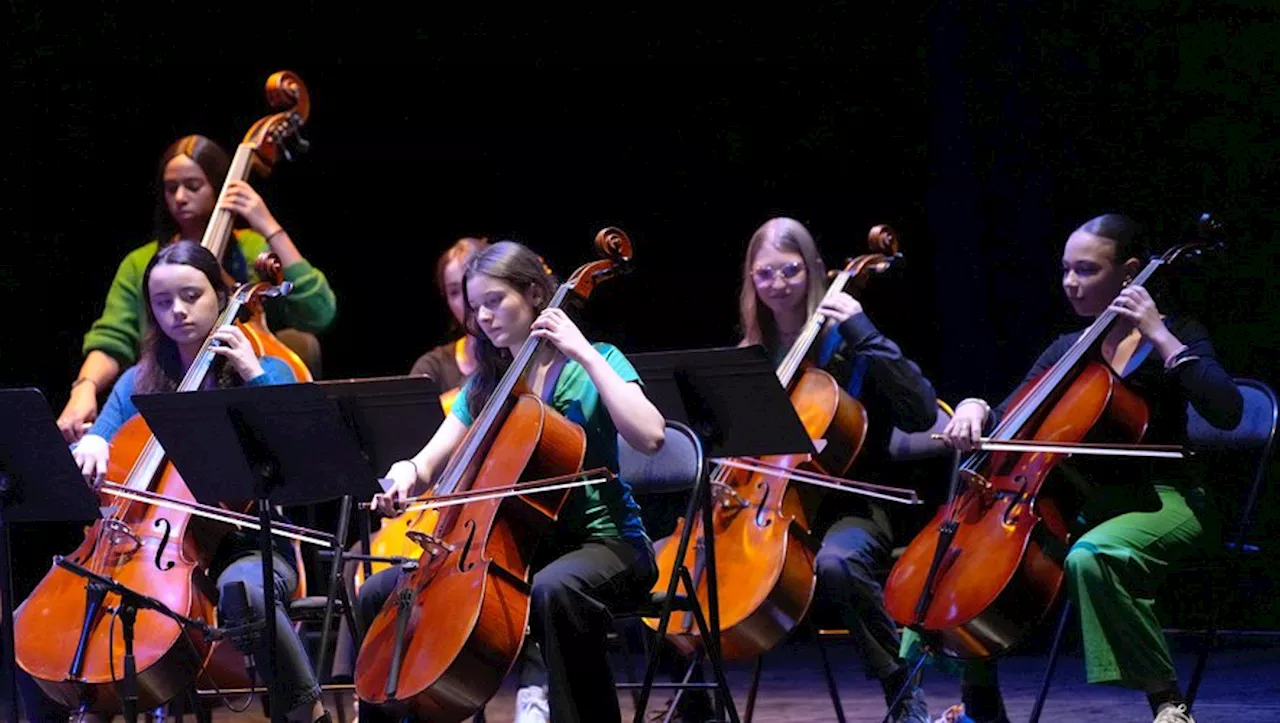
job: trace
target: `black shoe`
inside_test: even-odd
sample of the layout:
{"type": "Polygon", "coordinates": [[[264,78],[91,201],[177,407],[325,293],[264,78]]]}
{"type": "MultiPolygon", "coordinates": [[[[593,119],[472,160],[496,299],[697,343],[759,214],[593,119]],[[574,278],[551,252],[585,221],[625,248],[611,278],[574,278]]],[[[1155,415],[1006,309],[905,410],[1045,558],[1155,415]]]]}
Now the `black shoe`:
{"type": "Polygon", "coordinates": [[[962,700],[965,710],[965,715],[975,723],[1010,723],[1003,702],[999,689],[992,686],[962,686],[962,700]]]}
{"type": "Polygon", "coordinates": [[[914,686],[909,694],[905,696],[894,711],[890,719],[894,723],[932,723],[922,687],[914,686]]]}

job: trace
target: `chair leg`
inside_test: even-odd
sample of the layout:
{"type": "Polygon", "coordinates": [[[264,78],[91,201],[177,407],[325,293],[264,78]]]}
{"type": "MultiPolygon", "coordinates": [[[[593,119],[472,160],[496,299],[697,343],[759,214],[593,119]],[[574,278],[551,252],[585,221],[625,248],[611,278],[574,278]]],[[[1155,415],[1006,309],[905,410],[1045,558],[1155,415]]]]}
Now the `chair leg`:
{"type": "MultiPolygon", "coordinates": [[[[619,650],[626,672],[626,680],[634,705],[638,700],[639,687],[637,683],[637,675],[633,659],[634,655],[633,634],[632,636],[633,627],[626,623],[620,631],[615,627],[619,650]]],[[[641,647],[643,652],[643,637],[641,637],[641,647]]]]}
{"type": "Polygon", "coordinates": [[[744,722],[749,723],[753,722],[754,709],[762,671],[764,654],[760,654],[754,661],[752,675],[748,690],[746,702],[744,722]]]}
{"type": "Polygon", "coordinates": [[[347,723],[347,702],[344,694],[340,691],[333,691],[332,697],[333,703],[333,710],[336,717],[337,723],[347,723]]]}
{"type": "Polygon", "coordinates": [[[831,668],[826,648],[822,640],[821,633],[814,629],[824,675],[838,723],[847,723],[838,691],[838,687],[831,668]]]}
{"type": "MultiPolygon", "coordinates": [[[[713,669],[718,689],[718,697],[724,704],[725,712],[732,723],[740,723],[740,721],[724,671],[718,648],[713,642],[703,646],[706,650],[713,669]]],[[[713,640],[712,636],[702,612],[701,608],[696,602],[692,580],[687,568],[680,567],[679,571],[686,588],[695,602],[690,606],[697,626],[704,641],[713,640]]]]}
{"type": "Polygon", "coordinates": [[[178,723],[184,723],[189,693],[185,693],[175,697],[168,705],[168,713],[172,720],[178,723]]]}
{"type": "MultiPolygon", "coordinates": [[[[679,708],[680,701],[685,689],[681,688],[676,688],[669,700],[666,712],[661,723],[671,723],[679,708]]],[[[684,684],[690,683],[702,662],[704,655],[703,651],[700,647],[695,653],[680,682],[684,684]]]]}
{"type": "Polygon", "coordinates": [[[1065,629],[1073,609],[1072,603],[1068,600],[1064,604],[1059,620],[1052,645],[1043,681],[1034,704],[1028,723],[1038,723],[1048,692],[1059,656],[1061,644],[1065,629]]]}
{"type": "MultiPolygon", "coordinates": [[[[1219,601],[1221,596],[1213,594],[1215,588],[1221,590],[1226,584],[1219,585],[1212,582],[1206,585],[1206,591],[1209,597],[1209,618],[1207,626],[1201,636],[1196,662],[1186,693],[1186,698],[1188,713],[1192,709],[1206,668],[1208,659],[1212,649],[1216,643],[1218,632],[1220,608],[1219,601]]],[[[1237,536],[1236,541],[1237,548],[1236,555],[1241,555],[1239,548],[1244,544],[1243,536],[1237,536]]],[[[1243,521],[1240,529],[1247,529],[1247,521],[1243,521]]],[[[1240,571],[1231,566],[1232,574],[1240,571]]],[[[1233,575],[1238,580],[1238,573],[1233,575]]]]}
{"type": "Polygon", "coordinates": [[[212,709],[204,704],[193,689],[191,695],[194,717],[197,723],[213,723],[213,718],[212,709]]]}
{"type": "MultiPolygon", "coordinates": [[[[714,534],[704,533],[703,540],[705,558],[704,569],[707,581],[707,604],[708,632],[704,639],[717,664],[722,660],[718,591],[717,571],[714,534]]],[[[713,505],[709,490],[705,490],[703,494],[707,497],[701,507],[704,532],[714,530],[713,505]]],[[[716,719],[723,720],[725,716],[725,696],[717,696],[716,719]]],[[[689,595],[696,601],[696,592],[691,589],[689,595]]]]}
{"type": "MultiPolygon", "coordinates": [[[[661,651],[661,642],[666,634],[670,622],[672,604],[677,594],[681,579],[688,579],[684,561],[687,555],[698,511],[703,504],[708,491],[704,472],[703,478],[698,480],[691,494],[680,539],[676,551],[676,560],[666,593],[667,597],[660,613],[658,626],[655,632],[655,643],[648,658],[644,679],[636,704],[635,723],[642,723],[656,675],[661,651]]],[[[686,583],[686,589],[693,603],[693,607],[697,608],[696,588],[690,583],[686,583]]],[[[704,637],[704,645],[708,644],[704,637]]]]}
{"type": "MultiPolygon", "coordinates": [[[[316,667],[314,671],[316,680],[323,683],[331,677],[328,669],[330,661],[329,645],[333,631],[333,602],[345,589],[342,580],[344,566],[342,557],[351,516],[352,495],[344,495],[341,500],[338,528],[336,532],[332,549],[333,555],[328,590],[328,595],[322,622],[322,629],[316,667]]],[[[349,610],[349,604],[343,607],[349,610]]]]}

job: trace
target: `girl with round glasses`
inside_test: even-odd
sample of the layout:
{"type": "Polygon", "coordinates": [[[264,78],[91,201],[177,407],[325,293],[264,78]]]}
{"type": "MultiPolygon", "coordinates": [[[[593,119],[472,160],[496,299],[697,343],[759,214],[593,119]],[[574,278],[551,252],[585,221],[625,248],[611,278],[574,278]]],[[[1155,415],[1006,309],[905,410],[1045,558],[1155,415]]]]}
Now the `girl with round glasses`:
{"type": "MultiPolygon", "coordinates": [[[[845,292],[825,298],[827,273],[811,233],[799,222],[790,218],[772,218],[753,234],[746,253],[740,299],[741,345],[762,344],[776,364],[780,363],[816,310],[828,319],[811,361],[832,374],[866,409],[870,425],[855,469],[860,479],[874,479],[875,469],[887,461],[890,436],[894,426],[908,432],[928,431],[936,420],[936,393],[917,365],[903,355],[899,347],[876,328],[859,302],[845,292]]],[[[881,681],[888,704],[906,681],[907,669],[900,657],[898,628],[885,611],[883,593],[874,571],[887,565],[893,545],[892,529],[886,510],[870,499],[853,495],[828,495],[824,500],[810,499],[812,531],[823,540],[815,561],[817,580],[815,603],[823,617],[837,617],[851,632],[861,653],[867,675],[881,681]]],[[[903,723],[929,723],[923,692],[915,686],[893,712],[891,720],[903,723]]],[[[815,491],[800,486],[806,499],[815,491]]]]}

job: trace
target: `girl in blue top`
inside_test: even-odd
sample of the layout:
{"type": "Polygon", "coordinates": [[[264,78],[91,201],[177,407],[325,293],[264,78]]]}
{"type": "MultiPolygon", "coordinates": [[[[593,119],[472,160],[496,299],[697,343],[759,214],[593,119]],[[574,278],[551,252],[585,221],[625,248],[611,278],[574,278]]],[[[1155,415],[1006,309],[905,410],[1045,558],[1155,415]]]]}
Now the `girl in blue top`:
{"type": "MultiPolygon", "coordinates": [[[[87,480],[95,484],[105,475],[110,454],[109,438],[138,411],[132,401],[133,395],[175,391],[208,336],[221,343],[211,349],[219,358],[207,373],[204,388],[282,384],[296,381],[285,362],[271,357],[258,358],[245,335],[233,325],[212,329],[229,297],[217,259],[206,249],[191,241],[179,241],[158,251],[143,274],[147,330],[138,364],[125,372],[116,383],[100,415],[72,452],[87,480]]],[[[228,533],[215,553],[209,574],[220,589],[219,614],[223,624],[239,624],[247,614],[261,619],[264,606],[261,559],[255,533],[239,531],[228,533]],[[227,609],[228,588],[242,582],[252,611],[227,609]]],[[[304,648],[285,612],[277,607],[275,617],[279,679],[275,683],[286,688],[290,721],[329,720],[319,701],[319,690],[304,648]]],[[[274,561],[276,587],[285,597],[297,588],[298,578],[291,546],[278,541],[274,561]]],[[[234,641],[244,652],[264,661],[266,652],[234,641]]]]}
{"type": "MultiPolygon", "coordinates": [[[[507,241],[493,245],[468,259],[464,279],[468,331],[476,338],[477,369],[457,397],[452,410],[422,450],[411,459],[394,463],[385,476],[395,481],[386,494],[374,496],[374,502],[385,515],[399,514],[405,499],[427,493],[493,391],[517,351],[530,336],[547,340],[525,376],[529,388],[586,431],[586,467],[617,467],[617,435],[642,452],[655,453],[664,441],[665,420],[645,395],[636,372],[621,352],[607,344],[590,344],[562,310],[547,308],[557,285],[538,256],[520,244],[507,241]]],[[[632,602],[652,588],[657,576],[652,547],[646,535],[629,487],[622,482],[573,489],[560,515],[553,535],[543,544],[532,580],[530,621],[533,638],[540,643],[548,674],[551,721],[619,721],[620,713],[606,654],[605,638],[610,624],[609,606],[632,602]]],[[[360,611],[367,622],[378,613],[398,582],[399,567],[373,575],[360,589],[360,611]]],[[[361,721],[374,721],[381,712],[361,707],[361,721]]]]}

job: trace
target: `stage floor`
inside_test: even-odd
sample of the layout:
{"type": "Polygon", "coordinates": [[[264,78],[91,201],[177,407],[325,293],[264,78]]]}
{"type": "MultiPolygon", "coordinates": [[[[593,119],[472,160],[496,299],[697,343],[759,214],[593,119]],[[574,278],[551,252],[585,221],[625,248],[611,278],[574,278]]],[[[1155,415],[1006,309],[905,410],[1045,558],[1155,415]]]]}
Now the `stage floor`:
{"type": "MultiPolygon", "coordinates": [[[[1199,723],[1220,723],[1240,721],[1280,721],[1280,646],[1240,644],[1214,652],[1194,712],[1199,723]]],[[[817,651],[811,644],[791,643],[771,654],[766,660],[755,716],[757,722],[836,721],[822,676],[817,651]]],[[[1132,691],[1085,684],[1079,652],[1065,655],[1059,663],[1052,691],[1041,720],[1047,723],[1148,723],[1152,720],[1144,696],[1132,691]]],[[[851,723],[878,723],[885,712],[879,686],[863,677],[854,649],[846,642],[827,643],[836,671],[847,721],[851,723]]],[[[1011,721],[1027,721],[1046,662],[1045,656],[1015,656],[1002,663],[1000,673],[1011,721]]],[[[944,706],[958,701],[958,679],[932,670],[928,672],[925,687],[932,714],[936,716],[944,706]]],[[[513,719],[514,688],[507,686],[486,708],[487,723],[504,723],[513,719]]],[[[748,665],[732,665],[729,674],[741,715],[751,670],[748,665]]],[[[1184,678],[1189,677],[1194,658],[1190,653],[1178,653],[1175,659],[1184,678]]],[[[259,716],[234,716],[220,710],[217,720],[264,720],[259,716]]],[[[630,695],[621,696],[624,720],[629,722],[632,709],[630,695]]],[[[662,707],[667,697],[660,693],[650,712],[662,707]]]]}

